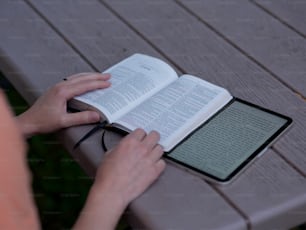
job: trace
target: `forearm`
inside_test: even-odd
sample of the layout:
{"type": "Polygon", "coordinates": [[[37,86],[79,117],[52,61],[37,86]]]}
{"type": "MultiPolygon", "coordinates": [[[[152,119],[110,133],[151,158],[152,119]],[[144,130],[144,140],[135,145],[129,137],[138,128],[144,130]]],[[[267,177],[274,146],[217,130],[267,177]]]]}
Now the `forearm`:
{"type": "Polygon", "coordinates": [[[107,191],[107,188],[98,188],[94,185],[91,190],[84,208],[81,212],[79,217],[73,229],[75,230],[92,229],[114,230],[116,226],[118,221],[126,207],[126,206],[119,197],[107,191]]]}
{"type": "Polygon", "coordinates": [[[16,119],[17,123],[21,132],[25,138],[28,138],[35,135],[39,133],[39,128],[37,123],[33,123],[29,117],[28,111],[27,111],[16,117],[16,119]]]}

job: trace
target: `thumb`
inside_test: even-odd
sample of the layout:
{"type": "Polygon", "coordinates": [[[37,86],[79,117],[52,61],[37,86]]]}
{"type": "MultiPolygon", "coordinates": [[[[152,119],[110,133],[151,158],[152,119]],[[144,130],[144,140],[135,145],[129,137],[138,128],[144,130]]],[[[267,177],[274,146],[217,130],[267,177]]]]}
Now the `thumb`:
{"type": "Polygon", "coordinates": [[[93,123],[97,122],[101,119],[99,114],[97,112],[93,111],[82,111],[84,112],[73,113],[67,114],[66,117],[64,126],[67,127],[79,125],[93,123]]]}

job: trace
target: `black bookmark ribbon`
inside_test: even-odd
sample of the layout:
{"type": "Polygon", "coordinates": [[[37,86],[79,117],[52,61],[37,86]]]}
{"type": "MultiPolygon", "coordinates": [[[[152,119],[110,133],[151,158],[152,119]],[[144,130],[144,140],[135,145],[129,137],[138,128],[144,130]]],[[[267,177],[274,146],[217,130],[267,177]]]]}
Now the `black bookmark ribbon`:
{"type": "Polygon", "coordinates": [[[107,146],[106,142],[105,141],[105,136],[107,132],[107,131],[119,134],[122,138],[123,137],[129,134],[128,132],[119,128],[109,125],[108,125],[106,126],[105,126],[103,131],[102,133],[101,144],[102,148],[106,153],[109,149],[110,151],[111,146],[107,146]]]}
{"type": "Polygon", "coordinates": [[[89,131],[74,145],[73,150],[74,150],[79,147],[81,143],[87,139],[95,133],[100,130],[103,129],[102,134],[101,144],[103,149],[105,152],[109,150],[109,146],[108,148],[105,142],[105,137],[106,131],[113,132],[114,132],[122,136],[123,137],[127,135],[128,133],[128,132],[121,129],[115,127],[105,121],[101,123],[100,123],[95,126],[89,131]]]}
{"type": "Polygon", "coordinates": [[[101,129],[103,129],[107,126],[107,122],[105,121],[103,122],[98,124],[94,127],[88,132],[74,145],[73,150],[74,150],[79,147],[81,143],[87,139],[95,133],[101,129]]]}

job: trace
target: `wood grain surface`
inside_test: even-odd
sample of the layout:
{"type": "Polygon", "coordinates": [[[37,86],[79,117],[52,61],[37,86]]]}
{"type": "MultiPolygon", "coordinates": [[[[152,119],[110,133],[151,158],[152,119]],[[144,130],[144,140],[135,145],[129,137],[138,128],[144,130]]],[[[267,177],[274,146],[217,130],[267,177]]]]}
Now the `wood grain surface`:
{"type": "Polygon", "coordinates": [[[306,79],[305,75],[306,71],[306,59],[305,55],[306,49],[306,42],[305,38],[288,27],[255,5],[248,1],[242,0],[219,1],[211,0],[196,1],[180,0],[184,5],[211,27],[235,46],[241,50],[254,61],[260,65],[274,76],[282,81],[286,85],[305,96],[306,96],[306,79]]]}
{"type": "MultiPolygon", "coordinates": [[[[168,62],[180,73],[190,73],[228,89],[233,95],[290,116],[294,121],[293,127],[261,158],[249,168],[232,184],[224,186],[215,186],[181,169],[169,164],[163,176],[145,193],[131,204],[127,215],[134,227],[144,229],[285,229],[306,221],[306,182],[305,178],[306,172],[306,108],[304,99],[296,93],[306,96],[305,67],[306,50],[303,24],[298,22],[303,16],[301,10],[292,5],[287,10],[285,1],[221,1],[205,0],[201,1],[139,0],[121,1],[117,0],[53,1],[28,0],[22,1],[7,1],[0,2],[0,68],[23,96],[31,103],[48,87],[59,81],[65,76],[78,72],[101,71],[135,52],[144,53],[158,57],[168,62]]],[[[72,152],[72,147],[92,126],[69,128],[58,135],[64,145],[79,162],[89,175],[93,176],[103,156],[103,152],[100,145],[101,133],[97,133],[80,146],[78,150],[72,152]]],[[[115,135],[111,135],[107,137],[112,146],[121,139],[115,135]]]]}
{"type": "Polygon", "coordinates": [[[270,14],[286,25],[290,27],[290,29],[291,29],[305,37],[306,35],[306,13],[305,15],[306,9],[306,2],[302,0],[289,0],[291,1],[283,0],[253,0],[253,3],[257,3],[257,5],[270,14]]]}

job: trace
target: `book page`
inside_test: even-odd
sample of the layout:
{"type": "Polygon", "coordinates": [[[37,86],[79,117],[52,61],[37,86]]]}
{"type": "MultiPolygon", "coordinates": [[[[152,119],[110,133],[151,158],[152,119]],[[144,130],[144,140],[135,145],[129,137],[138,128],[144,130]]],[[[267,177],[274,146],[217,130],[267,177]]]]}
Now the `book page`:
{"type": "Polygon", "coordinates": [[[117,119],[129,110],[133,108],[171,82],[177,79],[177,75],[173,69],[166,63],[156,58],[140,54],[135,54],[103,72],[111,74],[111,87],[106,89],[93,91],[74,98],[75,100],[80,101],[98,109],[104,114],[110,123],[117,119]]]}
{"type": "Polygon", "coordinates": [[[161,136],[160,144],[164,147],[165,151],[168,151],[172,148],[193,130],[226,104],[230,101],[232,97],[226,90],[222,88],[207,82],[199,78],[188,75],[184,75],[178,79],[137,107],[116,121],[116,123],[131,130],[141,127],[147,132],[154,130],[158,131],[161,136]]]}

